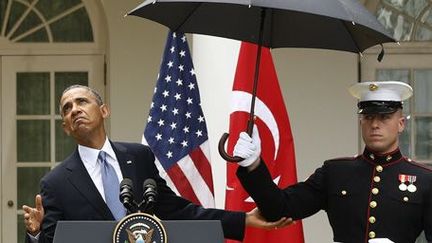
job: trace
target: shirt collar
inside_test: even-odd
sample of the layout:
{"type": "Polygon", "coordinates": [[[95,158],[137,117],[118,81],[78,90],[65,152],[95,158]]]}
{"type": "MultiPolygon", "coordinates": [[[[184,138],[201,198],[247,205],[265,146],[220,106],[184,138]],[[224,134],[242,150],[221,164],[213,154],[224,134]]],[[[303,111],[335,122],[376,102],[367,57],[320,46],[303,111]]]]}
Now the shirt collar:
{"type": "Polygon", "coordinates": [[[389,153],[383,154],[376,153],[375,151],[368,149],[370,148],[365,147],[363,154],[363,156],[366,160],[371,162],[374,164],[379,164],[383,165],[393,163],[399,161],[403,157],[401,153],[399,148],[389,153]]]}
{"type": "Polygon", "coordinates": [[[78,145],[78,151],[81,158],[84,163],[89,165],[94,167],[96,163],[98,158],[99,153],[101,150],[103,151],[107,153],[112,159],[117,160],[115,153],[108,138],[106,138],[106,139],[102,148],[103,149],[100,150],[81,145],[78,145]]]}

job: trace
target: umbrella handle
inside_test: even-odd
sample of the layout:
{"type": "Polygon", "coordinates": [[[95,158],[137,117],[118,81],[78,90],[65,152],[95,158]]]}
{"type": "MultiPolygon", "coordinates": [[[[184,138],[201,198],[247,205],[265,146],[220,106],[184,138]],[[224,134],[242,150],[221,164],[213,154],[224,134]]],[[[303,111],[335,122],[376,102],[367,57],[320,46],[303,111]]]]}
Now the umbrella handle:
{"type": "Polygon", "coordinates": [[[231,162],[240,162],[244,159],[238,156],[232,156],[230,155],[224,150],[226,141],[228,139],[229,135],[229,133],[224,133],[221,137],[221,138],[219,142],[218,147],[219,153],[224,160],[231,162]]]}
{"type": "MultiPolygon", "coordinates": [[[[227,161],[232,162],[238,162],[236,163],[243,161],[244,159],[238,156],[231,156],[224,150],[226,141],[228,139],[229,135],[229,133],[224,133],[221,137],[221,138],[218,145],[218,150],[221,157],[227,161]]],[[[252,132],[255,118],[253,113],[250,113],[250,117],[251,116],[248,121],[247,130],[247,134],[248,132],[249,136],[252,136],[252,132]]]]}

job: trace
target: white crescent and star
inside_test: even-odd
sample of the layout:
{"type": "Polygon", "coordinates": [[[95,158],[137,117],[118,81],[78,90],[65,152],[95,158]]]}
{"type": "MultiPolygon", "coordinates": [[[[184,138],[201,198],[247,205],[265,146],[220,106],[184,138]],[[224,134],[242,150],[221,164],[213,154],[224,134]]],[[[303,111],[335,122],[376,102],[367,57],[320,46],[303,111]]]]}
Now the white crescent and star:
{"type": "MultiPolygon", "coordinates": [[[[276,159],[279,149],[280,141],[280,136],[278,126],[276,120],[273,115],[271,111],[263,101],[256,97],[255,104],[255,116],[259,117],[266,125],[269,129],[272,135],[274,143],[275,150],[274,155],[274,159],[276,159]]],[[[236,90],[232,92],[231,103],[231,108],[230,113],[239,112],[237,111],[249,113],[250,111],[252,96],[253,95],[247,92],[236,90]]],[[[273,181],[277,186],[281,176],[279,174],[273,181]]],[[[245,199],[245,203],[246,202],[254,203],[253,198],[249,197],[245,199]]],[[[235,189],[227,186],[226,190],[233,190],[235,189]]]]}
{"type": "MultiPolygon", "coordinates": [[[[278,126],[276,121],[270,109],[266,105],[265,103],[261,101],[258,97],[256,97],[255,104],[255,116],[259,117],[266,125],[269,129],[272,135],[274,143],[275,150],[274,155],[274,159],[276,159],[279,148],[279,142],[280,136],[278,126]]],[[[250,113],[252,94],[244,91],[236,91],[238,90],[232,92],[231,108],[230,113],[236,112],[238,111],[250,113]]]]}

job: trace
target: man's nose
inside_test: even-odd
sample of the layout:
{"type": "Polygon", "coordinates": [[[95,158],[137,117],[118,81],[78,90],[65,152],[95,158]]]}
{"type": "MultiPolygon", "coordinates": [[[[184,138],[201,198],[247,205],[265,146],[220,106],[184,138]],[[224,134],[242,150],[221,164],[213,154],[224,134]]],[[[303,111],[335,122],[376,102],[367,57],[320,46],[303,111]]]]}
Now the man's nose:
{"type": "Polygon", "coordinates": [[[80,108],[78,104],[74,103],[73,102],[71,109],[72,114],[75,114],[80,112],[80,108]]]}
{"type": "Polygon", "coordinates": [[[372,127],[379,127],[380,120],[379,117],[374,117],[371,122],[372,127]]]}

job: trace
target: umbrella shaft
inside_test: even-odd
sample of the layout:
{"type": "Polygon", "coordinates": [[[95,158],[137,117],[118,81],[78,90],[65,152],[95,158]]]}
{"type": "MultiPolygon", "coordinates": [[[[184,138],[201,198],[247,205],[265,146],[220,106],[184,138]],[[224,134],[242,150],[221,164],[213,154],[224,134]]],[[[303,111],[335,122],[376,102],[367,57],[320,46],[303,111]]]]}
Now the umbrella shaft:
{"type": "Polygon", "coordinates": [[[247,133],[251,136],[252,134],[253,126],[255,118],[254,111],[257,92],[260,64],[261,56],[261,52],[263,40],[263,34],[264,22],[266,10],[267,9],[263,8],[261,10],[260,21],[259,38],[258,43],[258,47],[255,66],[254,82],[253,83],[252,96],[251,105],[248,124],[247,131],[247,133]]]}

